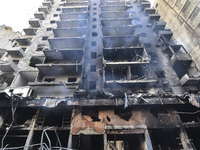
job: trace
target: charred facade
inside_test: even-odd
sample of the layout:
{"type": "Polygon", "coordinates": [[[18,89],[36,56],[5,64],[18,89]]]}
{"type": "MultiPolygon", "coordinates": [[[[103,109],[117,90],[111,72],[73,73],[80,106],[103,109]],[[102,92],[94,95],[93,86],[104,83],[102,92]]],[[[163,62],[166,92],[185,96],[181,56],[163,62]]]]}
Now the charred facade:
{"type": "Polygon", "coordinates": [[[200,99],[199,95],[200,83],[200,76],[198,68],[190,54],[184,46],[174,40],[173,32],[166,26],[167,24],[154,8],[150,8],[150,2],[143,0],[132,1],[98,0],[83,1],[79,0],[46,0],[29,21],[30,27],[25,29],[23,34],[10,31],[8,27],[1,26],[0,66],[1,73],[0,78],[1,89],[0,94],[0,138],[2,150],[15,149],[33,150],[38,149],[49,149],[112,150],[176,150],[180,149],[191,150],[200,149],[200,109],[200,99]]]}

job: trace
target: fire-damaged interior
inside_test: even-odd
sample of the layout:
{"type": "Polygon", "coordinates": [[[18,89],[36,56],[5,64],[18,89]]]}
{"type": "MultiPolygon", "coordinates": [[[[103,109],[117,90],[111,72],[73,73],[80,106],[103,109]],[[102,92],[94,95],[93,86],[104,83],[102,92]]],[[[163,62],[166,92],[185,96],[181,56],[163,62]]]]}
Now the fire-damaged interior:
{"type": "MultiPolygon", "coordinates": [[[[150,150],[200,150],[200,92],[200,76],[199,71],[191,56],[183,46],[174,40],[172,31],[168,28],[167,24],[147,0],[68,0],[45,0],[34,15],[29,21],[30,26],[24,30],[22,35],[16,33],[9,39],[6,47],[1,49],[0,74],[0,138],[2,150],[16,149],[33,150],[37,149],[44,150],[150,150]]],[[[0,29],[8,35],[14,32],[4,29],[0,29]]]]}

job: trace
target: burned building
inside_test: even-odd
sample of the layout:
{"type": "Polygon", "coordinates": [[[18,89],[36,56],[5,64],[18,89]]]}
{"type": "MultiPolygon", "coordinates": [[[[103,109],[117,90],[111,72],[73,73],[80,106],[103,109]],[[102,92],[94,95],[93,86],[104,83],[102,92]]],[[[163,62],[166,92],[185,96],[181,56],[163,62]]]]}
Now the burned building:
{"type": "Polygon", "coordinates": [[[150,7],[150,2],[145,0],[130,1],[104,0],[46,0],[29,21],[30,27],[23,30],[23,34],[12,32],[7,26],[1,26],[0,63],[0,80],[1,86],[0,97],[0,138],[2,150],[16,149],[33,150],[37,149],[54,150],[66,149],[71,150],[158,150],[193,150],[200,149],[200,94],[200,77],[198,65],[184,45],[177,42],[174,38],[173,30],[168,27],[163,16],[158,14],[158,10],[150,7]]]}

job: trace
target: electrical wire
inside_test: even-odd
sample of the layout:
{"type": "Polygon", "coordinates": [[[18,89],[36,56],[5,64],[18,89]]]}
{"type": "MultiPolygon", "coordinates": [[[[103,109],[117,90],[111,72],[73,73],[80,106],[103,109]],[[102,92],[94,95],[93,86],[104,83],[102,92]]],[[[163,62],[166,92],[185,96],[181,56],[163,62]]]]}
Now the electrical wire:
{"type": "Polygon", "coordinates": [[[41,140],[41,146],[42,150],[44,149],[51,150],[52,149],[51,145],[51,141],[46,131],[50,129],[54,129],[55,133],[56,136],[59,143],[60,147],[62,147],[61,142],[55,128],[54,127],[51,127],[47,128],[42,131],[41,140]],[[46,145],[45,144],[46,148],[43,146],[43,140],[45,134],[49,144],[49,147],[46,145]]]}
{"type": "Polygon", "coordinates": [[[173,112],[176,114],[184,114],[193,115],[199,113],[200,113],[200,110],[199,110],[195,112],[173,112]]]}
{"type": "Polygon", "coordinates": [[[67,148],[63,147],[51,147],[53,148],[65,150],[77,150],[75,149],[67,148]]]}
{"type": "Polygon", "coordinates": [[[1,144],[1,148],[3,148],[4,140],[6,137],[8,133],[14,122],[14,117],[18,104],[18,103],[20,99],[18,96],[16,99],[16,96],[15,98],[13,94],[11,94],[11,101],[12,99],[11,104],[12,117],[12,121],[5,133],[2,139],[1,144]],[[13,102],[17,100],[15,107],[14,109],[13,102]]]}
{"type": "MultiPolygon", "coordinates": [[[[40,143],[36,143],[38,144],[34,144],[26,146],[13,147],[5,148],[9,145],[7,144],[4,148],[0,149],[1,150],[9,150],[16,149],[14,150],[19,149],[21,149],[27,147],[31,147],[40,146],[42,144],[40,143]]],[[[46,145],[46,143],[41,143],[44,145],[46,145]]]]}
{"type": "Polygon", "coordinates": [[[60,146],[61,148],[62,146],[62,145],[58,135],[56,130],[54,130],[55,132],[56,137],[57,137],[58,142],[60,146]]]}

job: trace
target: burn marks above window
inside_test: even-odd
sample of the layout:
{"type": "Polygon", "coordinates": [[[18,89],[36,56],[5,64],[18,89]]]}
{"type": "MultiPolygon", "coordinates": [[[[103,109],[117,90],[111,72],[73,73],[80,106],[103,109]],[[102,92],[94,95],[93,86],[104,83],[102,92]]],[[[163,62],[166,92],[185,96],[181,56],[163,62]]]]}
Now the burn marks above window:
{"type": "Polygon", "coordinates": [[[141,33],[140,36],[142,37],[146,37],[147,34],[145,33],[141,33]]]}
{"type": "MultiPolygon", "coordinates": [[[[43,126],[45,127],[49,126],[62,127],[65,122],[64,118],[65,118],[69,121],[71,120],[65,117],[67,116],[64,115],[67,113],[65,109],[63,109],[60,107],[57,107],[53,108],[47,111],[41,112],[39,113],[43,116],[45,117],[40,119],[42,120],[43,118],[43,126]]],[[[69,118],[70,118],[71,115],[69,115],[69,118]]],[[[72,112],[67,112],[70,113],[72,112]]]]}
{"type": "Polygon", "coordinates": [[[45,45],[40,44],[37,46],[37,50],[35,51],[42,51],[44,49],[45,45]]]}
{"type": "Polygon", "coordinates": [[[47,31],[51,31],[53,29],[51,28],[47,28],[47,31]]]}
{"type": "Polygon", "coordinates": [[[91,57],[92,59],[96,59],[97,55],[96,57],[96,52],[91,52],[91,57]]]}
{"type": "Polygon", "coordinates": [[[77,78],[68,78],[68,82],[76,82],[77,78]]]}
{"type": "Polygon", "coordinates": [[[92,36],[94,37],[99,35],[98,34],[97,32],[92,32],[92,36]]]}
{"type": "Polygon", "coordinates": [[[96,89],[96,81],[90,81],[89,84],[89,89],[96,89]]]}
{"type": "Polygon", "coordinates": [[[61,11],[61,9],[59,8],[57,8],[56,11],[61,11]]]}
{"type": "Polygon", "coordinates": [[[45,80],[43,81],[48,82],[55,82],[55,78],[45,78],[45,80]]]}
{"type": "Polygon", "coordinates": [[[50,24],[54,24],[56,21],[55,20],[51,20],[50,23],[50,24]]]}
{"type": "Polygon", "coordinates": [[[52,16],[57,17],[58,17],[58,14],[55,14],[52,16]]]}
{"type": "Polygon", "coordinates": [[[48,40],[48,36],[44,36],[43,35],[42,40],[48,40]]]}
{"type": "Polygon", "coordinates": [[[151,48],[151,43],[144,43],[145,48],[151,48]]]}
{"type": "Polygon", "coordinates": [[[116,115],[120,116],[120,118],[125,119],[123,120],[129,121],[129,119],[130,119],[132,115],[132,111],[130,107],[129,107],[125,109],[123,107],[117,106],[119,107],[115,107],[114,112],[116,115]]]}
{"type": "Polygon", "coordinates": [[[91,45],[94,46],[98,45],[97,44],[97,42],[96,41],[92,41],[91,45]]]}
{"type": "Polygon", "coordinates": [[[98,25],[93,25],[92,27],[94,30],[97,26],[98,25]]]}
{"type": "Polygon", "coordinates": [[[156,71],[156,74],[158,78],[165,78],[165,72],[163,71],[156,71]]]}
{"type": "Polygon", "coordinates": [[[98,108],[93,107],[87,108],[88,107],[83,107],[82,112],[82,116],[84,119],[84,116],[90,116],[91,117],[93,122],[97,121],[101,121],[99,118],[99,113],[98,108]]]}
{"type": "Polygon", "coordinates": [[[30,66],[32,67],[36,67],[36,64],[42,64],[44,61],[45,57],[43,56],[32,56],[30,60],[30,66]]]}
{"type": "Polygon", "coordinates": [[[96,72],[96,65],[91,65],[90,68],[90,72],[96,72]]]}

